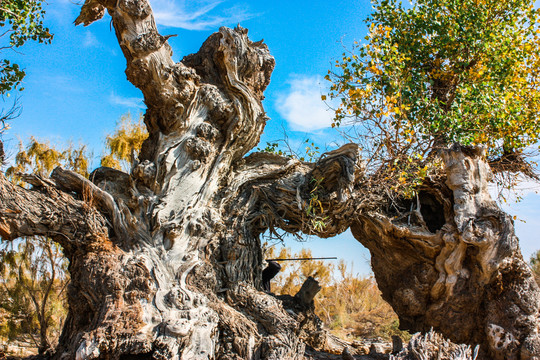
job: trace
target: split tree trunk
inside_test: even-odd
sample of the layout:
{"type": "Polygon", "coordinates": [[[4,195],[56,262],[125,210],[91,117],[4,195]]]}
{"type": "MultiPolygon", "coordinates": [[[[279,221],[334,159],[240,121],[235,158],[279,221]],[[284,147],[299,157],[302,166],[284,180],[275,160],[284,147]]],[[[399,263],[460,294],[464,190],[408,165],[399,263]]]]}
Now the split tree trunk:
{"type": "Polygon", "coordinates": [[[450,149],[444,155],[448,177],[427,184],[419,197],[418,206],[405,216],[397,217],[390,200],[367,189],[355,145],[350,144],[324,155],[316,164],[264,153],[247,154],[257,143],[267,120],[261,101],[275,63],[265,44],[248,40],[246,29],[222,29],[209,37],[198,52],[174,64],[167,39],[157,32],[148,0],[87,0],[76,23],[89,24],[109,12],[127,63],[127,78],[142,91],[148,108],[144,119],[150,134],[130,174],[105,168],[95,170],[90,181],[58,167],[49,179],[26,177],[33,189],[16,188],[0,176],[0,235],[8,240],[21,236],[45,235],[62,244],[70,261],[69,313],[55,359],[121,359],[130,354],[153,359],[302,359],[306,344],[321,349],[331,347],[311,308],[261,292],[262,255],[259,235],[275,228],[330,237],[351,228],[355,237],[371,250],[373,269],[382,292],[399,315],[402,325],[416,331],[432,327],[455,341],[482,344],[484,353],[496,358],[530,359],[540,355],[537,335],[539,291],[520,254],[511,219],[490,200],[486,189],[489,170],[478,150],[450,149]],[[315,186],[327,218],[325,227],[316,226],[306,211],[315,186]]]}
{"type": "Polygon", "coordinates": [[[528,266],[522,258],[511,217],[499,209],[488,193],[487,185],[491,175],[489,167],[485,161],[483,149],[454,146],[442,154],[446,170],[445,181],[426,183],[415,202],[400,204],[412,210],[397,217],[391,211],[359,214],[351,227],[353,235],[370,250],[372,257],[372,268],[384,298],[390,303],[400,318],[401,327],[416,331],[426,332],[433,328],[457,343],[482,344],[480,356],[487,359],[537,359],[540,355],[540,340],[538,335],[540,292],[528,266]]]}

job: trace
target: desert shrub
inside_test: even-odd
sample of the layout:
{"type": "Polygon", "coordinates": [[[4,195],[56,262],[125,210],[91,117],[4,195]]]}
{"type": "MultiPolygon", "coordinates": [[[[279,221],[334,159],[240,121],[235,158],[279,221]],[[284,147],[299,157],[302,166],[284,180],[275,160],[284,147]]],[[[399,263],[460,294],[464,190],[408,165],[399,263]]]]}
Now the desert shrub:
{"type": "MultiPolygon", "coordinates": [[[[399,319],[389,304],[383,300],[375,280],[372,276],[362,276],[353,274],[344,261],[340,261],[337,266],[331,262],[319,261],[296,261],[294,262],[281,262],[282,270],[272,281],[272,291],[277,294],[289,294],[294,295],[300,288],[303,282],[310,276],[314,277],[323,288],[315,298],[315,309],[317,314],[328,328],[337,336],[348,338],[377,338],[390,339],[392,335],[398,335],[406,339],[410,336],[407,332],[399,330],[399,319]]],[[[301,258],[312,257],[311,251],[304,249],[294,255],[289,248],[284,248],[277,254],[272,248],[266,253],[267,258],[301,258]]]]}

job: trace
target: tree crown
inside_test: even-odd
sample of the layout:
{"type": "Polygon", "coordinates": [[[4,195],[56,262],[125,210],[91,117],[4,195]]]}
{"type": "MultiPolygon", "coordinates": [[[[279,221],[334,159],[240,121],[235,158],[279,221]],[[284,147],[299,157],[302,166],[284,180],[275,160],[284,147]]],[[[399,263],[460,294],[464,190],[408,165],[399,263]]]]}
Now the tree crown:
{"type": "Polygon", "coordinates": [[[389,164],[397,160],[421,160],[437,149],[455,142],[465,145],[486,145],[489,160],[501,159],[510,154],[519,154],[537,142],[540,129],[540,59],[538,52],[540,42],[539,13],[532,0],[417,0],[410,9],[395,0],[374,0],[374,11],[368,19],[369,33],[365,43],[355,43],[351,52],[344,53],[341,60],[336,61],[336,71],[330,71],[326,78],[332,83],[329,96],[341,100],[336,110],[333,126],[337,126],[350,119],[362,129],[357,132],[367,156],[389,164]]]}

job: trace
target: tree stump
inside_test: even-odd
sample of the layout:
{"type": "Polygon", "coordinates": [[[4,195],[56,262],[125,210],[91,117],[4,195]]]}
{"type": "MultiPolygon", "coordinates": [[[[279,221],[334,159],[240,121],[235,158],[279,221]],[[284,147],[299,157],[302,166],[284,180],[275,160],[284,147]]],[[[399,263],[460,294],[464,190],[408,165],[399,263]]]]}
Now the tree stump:
{"type": "Polygon", "coordinates": [[[313,307],[313,300],[316,295],[321,289],[321,287],[318,282],[313,277],[309,276],[302,285],[299,291],[295,295],[295,297],[299,303],[306,307],[313,307]]]}

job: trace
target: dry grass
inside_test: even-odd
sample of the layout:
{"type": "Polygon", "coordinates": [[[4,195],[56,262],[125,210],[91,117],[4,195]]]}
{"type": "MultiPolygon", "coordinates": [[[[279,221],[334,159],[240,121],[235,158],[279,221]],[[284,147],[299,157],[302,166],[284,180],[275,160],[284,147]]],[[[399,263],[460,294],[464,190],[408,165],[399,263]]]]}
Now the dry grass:
{"type": "MultiPolygon", "coordinates": [[[[278,294],[289,294],[294,295],[308,276],[313,276],[323,288],[315,298],[315,309],[317,314],[334,335],[351,340],[362,338],[381,338],[389,341],[392,335],[397,335],[407,341],[410,337],[409,333],[398,329],[399,321],[397,316],[389,304],[384,301],[373,277],[369,276],[355,276],[343,261],[336,266],[331,263],[320,261],[300,261],[296,262],[282,262],[282,271],[272,281],[272,291],[278,294]]],[[[267,253],[267,258],[311,257],[311,251],[303,249],[297,254],[292,254],[290,249],[284,249],[277,255],[271,250],[267,253]]]]}

